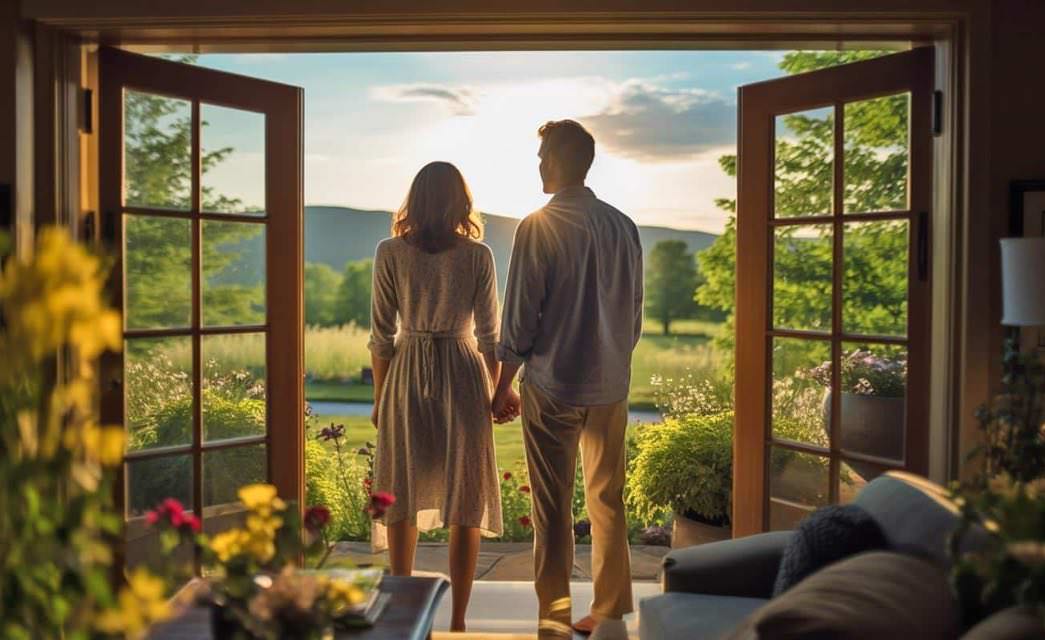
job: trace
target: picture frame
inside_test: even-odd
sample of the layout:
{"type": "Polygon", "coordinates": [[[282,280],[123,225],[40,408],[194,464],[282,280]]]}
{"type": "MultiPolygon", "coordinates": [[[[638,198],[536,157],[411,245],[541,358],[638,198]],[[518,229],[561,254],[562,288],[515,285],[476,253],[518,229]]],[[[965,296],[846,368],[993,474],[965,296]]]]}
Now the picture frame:
{"type": "MultiPolygon", "coordinates": [[[[1045,236],[1045,179],[1041,180],[1028,180],[1012,181],[1010,189],[1010,236],[1015,237],[1032,237],[1045,236]]],[[[1045,330],[1035,327],[1022,327],[1017,330],[1022,350],[1028,351],[1037,350],[1041,356],[1045,357],[1045,330]]]]}

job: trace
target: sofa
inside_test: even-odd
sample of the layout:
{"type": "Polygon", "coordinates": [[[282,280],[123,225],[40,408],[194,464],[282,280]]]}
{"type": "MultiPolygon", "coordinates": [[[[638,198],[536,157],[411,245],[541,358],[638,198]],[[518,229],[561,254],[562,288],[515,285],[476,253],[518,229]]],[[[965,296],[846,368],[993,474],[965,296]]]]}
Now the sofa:
{"type": "MultiPolygon", "coordinates": [[[[777,573],[783,553],[793,533],[780,531],[674,550],[663,559],[663,593],[640,602],[640,636],[643,640],[714,639],[729,633],[772,598],[777,573]]],[[[958,511],[940,487],[918,476],[900,472],[889,472],[868,483],[853,501],[862,507],[879,525],[891,550],[923,556],[944,567],[950,566],[947,549],[948,539],[958,522],[958,511]]],[[[977,546],[979,537],[974,534],[966,537],[965,546],[977,546]]]]}

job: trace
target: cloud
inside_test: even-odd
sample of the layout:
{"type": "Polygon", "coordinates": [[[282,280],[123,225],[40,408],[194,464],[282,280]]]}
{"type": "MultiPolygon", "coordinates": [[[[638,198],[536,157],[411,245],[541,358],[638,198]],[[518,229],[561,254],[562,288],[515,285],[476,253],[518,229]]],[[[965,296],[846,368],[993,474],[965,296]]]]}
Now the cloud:
{"type": "Polygon", "coordinates": [[[454,115],[475,115],[478,97],[473,90],[463,87],[450,87],[433,84],[416,83],[412,84],[389,85],[374,88],[371,94],[375,99],[388,102],[434,102],[446,105],[454,115]]]}
{"type": "Polygon", "coordinates": [[[580,118],[592,131],[598,142],[610,151],[622,156],[648,162],[668,162],[689,159],[696,155],[735,143],[736,129],[736,106],[716,94],[698,89],[666,89],[642,80],[631,80],[622,84],[606,109],[594,115],[580,118]]]}

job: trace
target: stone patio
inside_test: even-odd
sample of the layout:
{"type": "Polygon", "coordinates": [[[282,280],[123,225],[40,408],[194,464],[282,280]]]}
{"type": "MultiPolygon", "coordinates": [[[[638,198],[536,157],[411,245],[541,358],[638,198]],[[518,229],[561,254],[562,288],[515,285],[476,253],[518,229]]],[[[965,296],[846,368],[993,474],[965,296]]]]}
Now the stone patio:
{"type": "MultiPolygon", "coordinates": [[[[481,547],[476,574],[476,580],[528,582],[533,582],[532,543],[518,543],[484,542],[481,547]]],[[[631,545],[633,582],[659,582],[661,558],[671,549],[661,546],[631,545]]],[[[343,542],[338,544],[327,564],[334,566],[345,564],[356,566],[385,566],[388,562],[386,553],[372,554],[368,542],[343,542]]],[[[447,574],[449,570],[448,563],[448,549],[446,543],[419,543],[414,566],[417,571],[447,574]]],[[[582,582],[591,581],[591,545],[576,545],[572,580],[582,582]]]]}

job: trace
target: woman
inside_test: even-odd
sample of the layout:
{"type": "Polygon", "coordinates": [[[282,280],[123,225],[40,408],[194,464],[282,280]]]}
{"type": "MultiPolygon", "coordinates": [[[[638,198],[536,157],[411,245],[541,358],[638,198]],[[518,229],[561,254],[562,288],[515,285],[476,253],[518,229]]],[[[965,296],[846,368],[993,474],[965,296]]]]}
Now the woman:
{"type": "Polygon", "coordinates": [[[397,499],[374,529],[374,548],[381,549],[386,537],[393,575],[411,575],[418,530],[450,527],[449,553],[453,600],[451,631],[462,631],[479,549],[480,533],[496,537],[502,530],[500,494],[493,439],[490,395],[500,369],[493,352],[497,338],[497,303],[495,267],[491,250],[480,242],[482,228],[473,211],[470,193],[459,169],[446,162],[433,162],[422,168],[413,181],[405,202],[394,218],[391,238],[378,244],[373,267],[371,339],[375,394],[373,421],[378,430],[373,490],[391,492],[397,499]]]}

